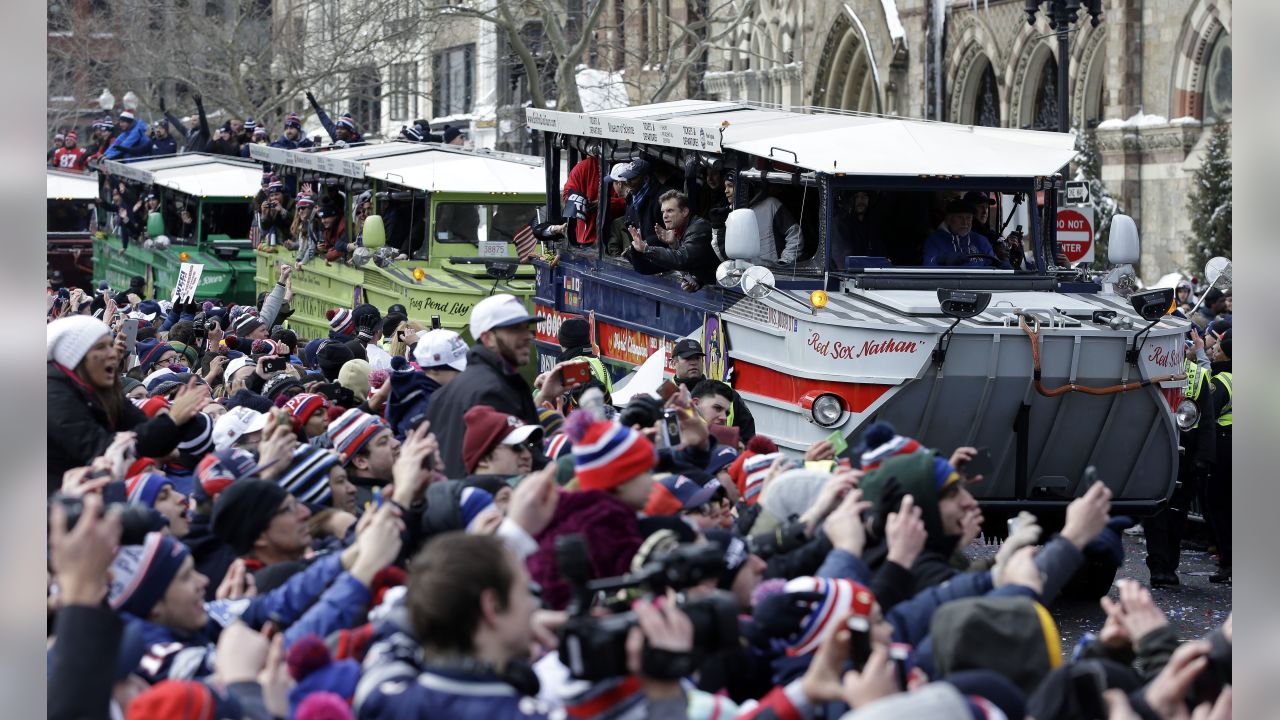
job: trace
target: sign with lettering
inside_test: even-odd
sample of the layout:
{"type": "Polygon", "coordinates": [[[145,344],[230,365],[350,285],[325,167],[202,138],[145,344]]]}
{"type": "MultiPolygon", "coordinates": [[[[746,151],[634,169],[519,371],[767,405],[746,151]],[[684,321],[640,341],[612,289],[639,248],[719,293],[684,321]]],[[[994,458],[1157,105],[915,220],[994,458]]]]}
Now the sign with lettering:
{"type": "Polygon", "coordinates": [[[1090,190],[1088,181],[1068,181],[1066,184],[1066,200],[1067,204],[1076,205],[1090,205],[1090,190]]]}
{"type": "Polygon", "coordinates": [[[1075,208],[1057,210],[1057,239],[1059,248],[1071,263],[1083,262],[1088,263],[1093,262],[1095,251],[1093,223],[1094,222],[1093,206],[1083,206],[1075,208]]]}
{"type": "Polygon", "coordinates": [[[626,328],[598,320],[597,325],[601,357],[634,366],[640,365],[661,348],[665,347],[667,352],[666,372],[674,373],[673,356],[674,341],[653,336],[641,331],[626,328]]]}
{"type": "Polygon", "coordinates": [[[184,302],[190,302],[194,300],[195,293],[200,283],[200,279],[204,268],[204,264],[182,263],[179,270],[178,277],[175,283],[171,301],[175,303],[184,302]]]}
{"type": "Polygon", "coordinates": [[[811,351],[828,358],[838,360],[851,360],[880,355],[914,355],[921,351],[920,341],[891,338],[869,338],[858,342],[848,343],[825,337],[820,331],[812,331],[809,336],[807,343],[811,351]]]}
{"type": "Polygon", "coordinates": [[[540,303],[535,303],[535,315],[545,320],[535,326],[535,339],[540,342],[559,346],[559,341],[558,337],[561,326],[565,320],[571,317],[578,317],[577,315],[563,313],[540,303]]]}
{"type": "Polygon", "coordinates": [[[578,113],[530,109],[525,112],[529,128],[549,132],[621,140],[644,144],[651,144],[685,148],[708,152],[721,153],[719,128],[685,124],[678,122],[635,119],[609,115],[601,116],[578,113]]]}

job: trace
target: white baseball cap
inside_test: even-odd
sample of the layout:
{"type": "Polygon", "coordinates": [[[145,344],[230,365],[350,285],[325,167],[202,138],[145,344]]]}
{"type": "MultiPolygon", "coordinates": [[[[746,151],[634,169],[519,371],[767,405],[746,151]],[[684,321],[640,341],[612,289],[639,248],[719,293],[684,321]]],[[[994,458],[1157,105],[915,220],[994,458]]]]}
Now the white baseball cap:
{"type": "Polygon", "coordinates": [[[461,372],[466,369],[468,347],[457,332],[444,329],[435,329],[421,336],[414,350],[414,358],[420,368],[425,369],[440,367],[447,367],[461,372]]]}
{"type": "Polygon", "coordinates": [[[268,415],[244,406],[238,406],[228,411],[217,420],[214,427],[213,438],[215,450],[219,451],[224,450],[234,445],[244,435],[262,430],[266,426],[268,415]]]}
{"type": "Polygon", "coordinates": [[[543,318],[529,314],[525,306],[513,295],[504,293],[487,297],[475,305],[470,316],[470,331],[474,339],[478,342],[482,333],[496,328],[507,327],[520,324],[541,322],[543,318]]]}

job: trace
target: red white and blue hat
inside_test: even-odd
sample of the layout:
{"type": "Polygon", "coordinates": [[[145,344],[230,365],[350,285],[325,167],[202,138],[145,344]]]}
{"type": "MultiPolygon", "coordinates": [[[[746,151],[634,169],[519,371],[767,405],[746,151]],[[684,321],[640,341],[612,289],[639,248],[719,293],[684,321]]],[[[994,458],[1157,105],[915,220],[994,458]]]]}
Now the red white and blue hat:
{"type": "Polygon", "coordinates": [[[309,505],[327,505],[333,496],[329,482],[329,471],[341,461],[337,454],[327,449],[305,444],[301,444],[295,449],[289,467],[275,480],[281,487],[303,503],[309,505]]]}
{"type": "Polygon", "coordinates": [[[390,429],[380,417],[362,411],[357,408],[350,408],[328,425],[327,435],[333,447],[341,455],[341,461],[344,466],[350,463],[351,459],[382,429],[390,429]]]}
{"type": "Polygon", "coordinates": [[[170,536],[155,532],[147,534],[142,544],[122,546],[117,552],[111,566],[111,582],[107,598],[112,609],[128,613],[139,618],[147,618],[157,602],[162,598],[190,552],[186,546],[170,536]]]}
{"type": "Polygon", "coordinates": [[[345,113],[338,118],[335,124],[338,127],[345,127],[354,133],[356,131],[356,127],[353,116],[349,113],[345,113]]]}
{"type": "Polygon", "coordinates": [[[588,411],[577,410],[566,423],[566,432],[573,441],[572,451],[580,487],[584,490],[606,490],[622,484],[652,469],[657,461],[653,444],[642,435],[614,421],[595,420],[588,411]]]}
{"type": "Polygon", "coordinates": [[[336,308],[331,310],[326,313],[331,329],[334,333],[347,336],[354,335],[355,329],[355,324],[353,314],[351,310],[344,308],[336,308]]]}
{"type": "Polygon", "coordinates": [[[143,472],[126,480],[127,501],[131,504],[141,505],[151,508],[155,508],[155,503],[161,490],[166,486],[175,487],[173,480],[163,474],[156,472],[143,472]]]}
{"type": "Polygon", "coordinates": [[[866,587],[849,579],[802,576],[786,582],[784,592],[789,593],[811,592],[823,595],[822,599],[813,603],[812,610],[801,623],[799,634],[795,640],[788,642],[787,655],[792,656],[809,654],[817,650],[825,636],[851,612],[869,618],[875,601],[875,595],[866,587]]]}

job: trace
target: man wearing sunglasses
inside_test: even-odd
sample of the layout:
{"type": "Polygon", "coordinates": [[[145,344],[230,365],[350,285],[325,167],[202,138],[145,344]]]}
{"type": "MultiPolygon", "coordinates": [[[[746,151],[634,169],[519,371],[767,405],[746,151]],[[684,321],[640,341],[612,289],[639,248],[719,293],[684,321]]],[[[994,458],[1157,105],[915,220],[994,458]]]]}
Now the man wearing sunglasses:
{"type": "Polygon", "coordinates": [[[487,405],[478,405],[468,410],[463,417],[465,426],[462,454],[467,475],[466,484],[483,488],[493,494],[495,505],[504,510],[511,491],[507,481],[511,478],[525,475],[532,471],[535,448],[540,448],[543,432],[542,426],[527,424],[513,415],[502,413],[487,405]]]}

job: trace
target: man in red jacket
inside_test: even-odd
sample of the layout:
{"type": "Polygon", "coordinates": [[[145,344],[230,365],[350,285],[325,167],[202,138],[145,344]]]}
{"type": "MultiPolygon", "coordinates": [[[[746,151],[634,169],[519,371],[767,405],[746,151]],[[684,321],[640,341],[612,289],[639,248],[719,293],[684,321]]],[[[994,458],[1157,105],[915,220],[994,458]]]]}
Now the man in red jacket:
{"type": "MultiPolygon", "coordinates": [[[[566,181],[563,193],[564,213],[565,218],[575,218],[573,240],[577,246],[587,246],[596,243],[597,213],[599,198],[600,175],[598,151],[593,148],[588,156],[579,162],[572,168],[566,181]]],[[[625,200],[617,193],[609,193],[606,222],[625,213],[625,200]]]]}
{"type": "Polygon", "coordinates": [[[63,170],[74,171],[84,171],[87,151],[77,145],[77,133],[73,130],[67,133],[63,141],[63,145],[54,152],[52,160],[52,166],[63,170]]]}

